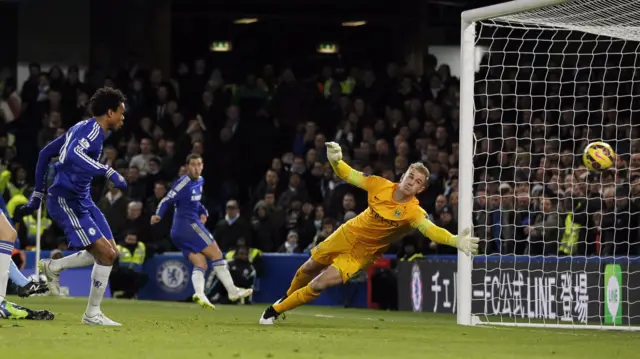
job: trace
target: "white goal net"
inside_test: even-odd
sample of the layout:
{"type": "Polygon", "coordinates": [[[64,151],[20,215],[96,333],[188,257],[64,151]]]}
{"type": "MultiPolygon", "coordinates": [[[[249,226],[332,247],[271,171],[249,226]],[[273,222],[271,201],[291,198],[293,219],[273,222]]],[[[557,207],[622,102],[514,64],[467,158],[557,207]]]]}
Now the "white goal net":
{"type": "Polygon", "coordinates": [[[640,238],[640,23],[640,2],[623,0],[526,1],[521,0],[463,14],[463,64],[467,63],[475,45],[488,49],[478,72],[467,66],[461,80],[460,227],[472,226],[482,241],[482,252],[471,260],[459,255],[458,319],[461,324],[483,324],[635,330],[640,329],[640,238]],[[599,173],[589,172],[582,164],[582,152],[588,143],[600,140],[611,145],[619,157],[615,168],[599,173]]]}

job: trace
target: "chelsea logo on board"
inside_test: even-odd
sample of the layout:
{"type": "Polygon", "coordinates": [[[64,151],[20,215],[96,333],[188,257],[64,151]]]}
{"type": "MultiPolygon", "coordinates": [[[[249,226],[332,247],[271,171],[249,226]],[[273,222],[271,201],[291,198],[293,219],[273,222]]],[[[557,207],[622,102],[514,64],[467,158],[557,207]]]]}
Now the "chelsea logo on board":
{"type": "Polygon", "coordinates": [[[186,265],[182,261],[176,260],[168,260],[161,264],[158,269],[156,275],[157,282],[162,289],[168,292],[179,292],[185,289],[189,283],[189,271],[186,265]]]}

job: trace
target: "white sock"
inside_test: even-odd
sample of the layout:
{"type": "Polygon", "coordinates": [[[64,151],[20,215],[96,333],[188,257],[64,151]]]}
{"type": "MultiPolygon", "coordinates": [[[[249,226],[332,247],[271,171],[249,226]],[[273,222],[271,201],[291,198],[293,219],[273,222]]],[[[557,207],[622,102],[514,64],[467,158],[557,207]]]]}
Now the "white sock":
{"type": "Polygon", "coordinates": [[[192,272],[192,277],[191,277],[195,292],[196,295],[200,297],[205,297],[204,288],[205,290],[205,284],[204,269],[195,266],[192,272]]]}
{"type": "Polygon", "coordinates": [[[4,300],[6,296],[6,292],[9,275],[9,271],[11,260],[12,262],[11,256],[14,246],[13,242],[0,241],[0,303],[4,300]]]}
{"type": "Polygon", "coordinates": [[[52,271],[57,272],[70,268],[74,268],[87,266],[94,263],[95,261],[93,257],[90,253],[85,250],[83,250],[74,254],[66,256],[60,259],[52,260],[49,267],[52,271]]]}
{"type": "Polygon", "coordinates": [[[106,266],[94,263],[91,278],[92,279],[89,299],[85,314],[89,317],[95,316],[101,312],[100,305],[104,295],[112,268],[112,266],[106,266]]]}
{"type": "Polygon", "coordinates": [[[229,295],[235,295],[237,291],[237,288],[234,283],[228,268],[226,261],[222,260],[214,263],[214,270],[217,276],[222,283],[226,289],[229,295]]]}

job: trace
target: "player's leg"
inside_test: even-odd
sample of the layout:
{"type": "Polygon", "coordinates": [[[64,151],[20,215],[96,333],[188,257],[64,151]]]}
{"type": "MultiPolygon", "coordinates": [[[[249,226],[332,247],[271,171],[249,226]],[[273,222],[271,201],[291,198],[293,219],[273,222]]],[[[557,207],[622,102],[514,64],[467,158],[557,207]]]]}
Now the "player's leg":
{"type": "Polygon", "coordinates": [[[253,294],[253,289],[249,288],[238,288],[234,283],[227,264],[217,243],[213,240],[206,248],[202,250],[203,254],[212,261],[213,269],[216,275],[227,291],[229,300],[234,301],[248,297],[253,294]]]}
{"type": "Polygon", "coordinates": [[[96,260],[92,273],[92,280],[93,284],[90,294],[90,300],[87,308],[86,315],[89,316],[101,313],[100,304],[103,298],[111,272],[112,267],[118,257],[118,252],[112,232],[103,214],[91,200],[85,200],[82,204],[86,206],[98,232],[102,234],[102,238],[98,239],[98,241],[90,246],[88,250],[96,260]],[[99,288],[96,284],[96,280],[102,282],[103,286],[99,288]],[[106,245],[102,241],[106,241],[106,245]]]}
{"type": "Polygon", "coordinates": [[[109,242],[117,255],[119,254],[115,240],[109,225],[104,215],[93,201],[89,199],[83,201],[83,204],[86,206],[98,229],[102,234],[109,242]]]}
{"type": "Polygon", "coordinates": [[[266,309],[258,323],[268,325],[273,324],[278,317],[282,314],[314,300],[327,288],[344,283],[343,276],[340,269],[332,265],[327,268],[307,285],[295,291],[279,303],[273,305],[266,309]]]}
{"type": "MultiPolygon", "coordinates": [[[[39,270],[44,274],[47,279],[47,285],[52,295],[60,295],[59,281],[60,279],[60,272],[65,269],[87,266],[95,262],[93,256],[84,249],[78,252],[56,260],[50,259],[42,259],[38,264],[39,270]]],[[[77,225],[73,223],[77,220],[77,215],[75,215],[65,200],[61,198],[50,196],[46,202],[48,212],[53,221],[64,231],[66,237],[71,241],[71,236],[78,237],[75,241],[79,242],[80,247],[86,247],[87,243],[83,240],[86,235],[84,235],[80,238],[75,228],[77,225]]]]}
{"type": "Polygon", "coordinates": [[[324,241],[312,249],[311,256],[297,271],[286,294],[278,303],[299,289],[308,285],[311,280],[317,276],[331,264],[334,258],[340,254],[348,251],[352,246],[341,226],[324,241]]]}
{"type": "MultiPolygon", "coordinates": [[[[286,296],[264,311],[260,320],[260,324],[273,324],[280,314],[309,302],[316,298],[327,287],[339,284],[347,280],[351,274],[357,272],[362,266],[360,262],[353,259],[354,239],[340,227],[324,241],[312,249],[310,259],[302,267],[303,275],[310,276],[315,273],[320,272],[304,285],[297,284],[298,288],[289,292],[286,296]]],[[[294,288],[294,282],[290,290],[294,288]]]]}
{"type": "Polygon", "coordinates": [[[240,288],[236,287],[229,271],[228,266],[219,247],[210,232],[200,223],[192,223],[190,226],[195,233],[191,238],[190,243],[192,252],[204,254],[212,263],[213,269],[216,275],[227,291],[228,297],[232,302],[249,296],[253,293],[253,289],[240,288]]]}
{"type": "Polygon", "coordinates": [[[90,213],[89,208],[78,200],[66,200],[60,197],[49,198],[47,205],[51,217],[63,231],[68,240],[70,248],[85,248],[95,261],[91,276],[91,286],[88,304],[82,322],[87,324],[106,325],[121,325],[105,317],[100,307],[107,285],[112,266],[117,257],[117,253],[113,248],[110,242],[103,236],[90,213]],[[52,201],[56,205],[50,204],[52,201]]]}
{"type": "Polygon", "coordinates": [[[13,283],[14,283],[19,287],[23,287],[29,284],[30,280],[26,278],[18,268],[15,262],[11,261],[9,271],[9,277],[13,283]]]}
{"type": "MultiPolygon", "coordinates": [[[[83,250],[74,254],[55,260],[43,260],[48,266],[50,271],[59,273],[60,271],[71,268],[84,267],[93,264],[95,261],[93,257],[88,251],[83,250]]],[[[106,219],[94,202],[89,199],[82,201],[81,203],[86,206],[98,229],[109,241],[116,253],[118,252],[114,238],[106,219]]]]}
{"type": "Polygon", "coordinates": [[[42,262],[41,267],[45,267],[46,266],[48,270],[57,274],[66,269],[84,267],[94,263],[95,261],[93,257],[87,250],[82,250],[78,252],[58,259],[42,259],[41,262],[42,262]]]}
{"type": "Polygon", "coordinates": [[[18,235],[15,230],[8,221],[4,214],[0,214],[0,305],[5,301],[7,285],[9,277],[9,270],[12,260],[11,256],[14,248],[14,244],[18,235]]]}
{"type": "Polygon", "coordinates": [[[120,324],[107,318],[102,312],[101,307],[101,303],[105,293],[113,265],[117,257],[117,253],[113,248],[111,244],[105,237],[101,236],[98,240],[91,239],[92,243],[87,247],[87,251],[96,259],[91,274],[91,286],[88,304],[82,322],[87,324],[119,326],[120,324]]]}
{"type": "Polygon", "coordinates": [[[310,281],[317,276],[324,270],[329,266],[318,262],[312,258],[309,258],[302,266],[298,268],[286,293],[287,294],[276,303],[278,303],[285,299],[299,289],[304,287],[309,284],[310,281]]]}
{"type": "Polygon", "coordinates": [[[194,266],[191,277],[195,292],[193,296],[193,300],[202,307],[206,309],[215,309],[214,305],[210,303],[205,293],[205,273],[207,269],[207,259],[204,254],[200,253],[188,253],[188,258],[194,266]]]}

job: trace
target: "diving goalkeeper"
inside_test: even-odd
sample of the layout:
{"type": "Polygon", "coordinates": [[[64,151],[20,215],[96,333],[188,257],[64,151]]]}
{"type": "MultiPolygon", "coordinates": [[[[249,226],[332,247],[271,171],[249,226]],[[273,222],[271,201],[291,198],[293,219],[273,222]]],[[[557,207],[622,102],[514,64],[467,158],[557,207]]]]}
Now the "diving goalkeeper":
{"type": "Polygon", "coordinates": [[[267,325],[274,324],[280,314],[312,301],[326,288],[347,282],[354,275],[374,263],[388,248],[390,244],[417,229],[424,235],[436,243],[452,246],[469,255],[476,252],[479,239],[471,236],[471,229],[466,229],[459,235],[453,235],[446,230],[437,226],[430,221],[415,196],[425,189],[429,175],[428,169],[421,163],[413,163],[402,176],[398,184],[377,176],[369,176],[353,169],[342,160],[342,150],[336,142],[327,142],[327,155],[333,169],[340,178],[368,192],[368,209],[341,226],[325,240],[312,249],[311,258],[298,269],[285,296],[264,311],[258,323],[267,325]]]}

